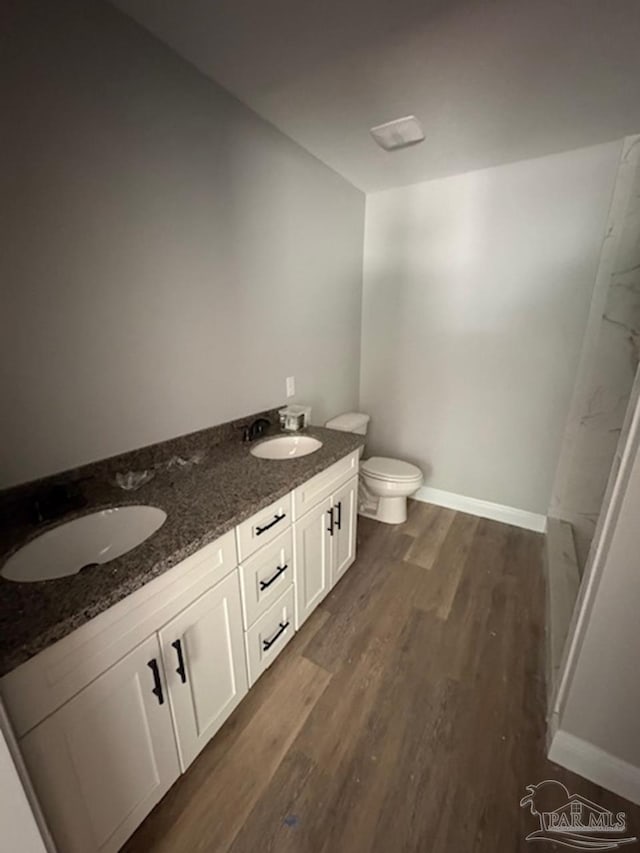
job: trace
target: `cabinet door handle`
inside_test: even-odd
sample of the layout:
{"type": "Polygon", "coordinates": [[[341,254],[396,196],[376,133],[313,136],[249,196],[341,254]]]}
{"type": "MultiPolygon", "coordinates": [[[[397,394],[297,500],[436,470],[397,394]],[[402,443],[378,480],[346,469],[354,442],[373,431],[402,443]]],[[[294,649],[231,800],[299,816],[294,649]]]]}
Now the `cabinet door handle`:
{"type": "Polygon", "coordinates": [[[334,534],[334,526],[333,507],[326,511],[329,515],[329,526],[327,529],[331,536],[335,535],[334,534]]]}
{"type": "Polygon", "coordinates": [[[187,680],[186,672],[183,654],[181,639],[176,639],[171,645],[176,650],[178,662],[178,665],[175,671],[180,676],[182,684],[186,684],[187,680]]]}
{"type": "Polygon", "coordinates": [[[146,663],[153,673],[154,685],[152,692],[157,697],[159,706],[164,704],[164,699],[158,664],[155,658],[146,663]]]}
{"type": "Polygon", "coordinates": [[[278,566],[274,574],[267,580],[260,580],[260,591],[263,591],[269,587],[283,572],[287,570],[288,564],[282,566],[278,566]]]}
{"type": "Polygon", "coordinates": [[[286,621],[285,623],[280,622],[279,627],[276,633],[268,640],[263,640],[263,651],[267,651],[277,640],[289,626],[290,622],[286,621]]]}
{"type": "Polygon", "coordinates": [[[265,532],[271,528],[286,517],[285,513],[280,514],[276,514],[271,522],[261,527],[257,526],[256,529],[256,536],[258,536],[265,532]]]}
{"type": "Polygon", "coordinates": [[[339,531],[341,529],[342,511],[341,506],[342,508],[342,503],[340,500],[337,504],[338,516],[336,522],[335,520],[335,525],[339,531]]]}

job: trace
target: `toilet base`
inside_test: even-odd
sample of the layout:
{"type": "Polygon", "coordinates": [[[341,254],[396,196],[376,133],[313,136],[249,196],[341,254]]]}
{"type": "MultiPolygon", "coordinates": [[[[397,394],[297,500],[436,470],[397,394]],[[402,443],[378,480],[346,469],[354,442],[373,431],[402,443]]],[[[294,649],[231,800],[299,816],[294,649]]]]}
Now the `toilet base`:
{"type": "Polygon", "coordinates": [[[391,497],[379,497],[375,500],[375,504],[370,500],[361,502],[359,508],[359,514],[364,517],[370,518],[388,524],[401,524],[405,522],[407,518],[407,498],[404,496],[395,496],[391,497]]]}
{"type": "Polygon", "coordinates": [[[422,474],[410,482],[394,481],[378,481],[368,477],[361,472],[359,477],[358,498],[358,510],[360,515],[385,523],[396,525],[404,523],[407,518],[407,498],[416,492],[422,483],[422,474]]]}

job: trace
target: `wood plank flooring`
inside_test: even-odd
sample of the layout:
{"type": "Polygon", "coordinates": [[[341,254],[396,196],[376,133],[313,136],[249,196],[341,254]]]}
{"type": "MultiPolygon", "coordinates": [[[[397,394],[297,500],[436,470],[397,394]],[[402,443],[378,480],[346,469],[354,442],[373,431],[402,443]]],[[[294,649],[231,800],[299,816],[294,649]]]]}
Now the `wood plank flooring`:
{"type": "MultiPolygon", "coordinates": [[[[508,853],[535,849],[524,837],[537,827],[535,818],[518,805],[527,785],[551,778],[615,811],[627,810],[632,834],[640,835],[640,809],[547,762],[544,755],[544,601],[541,535],[410,500],[408,523],[395,527],[359,519],[358,559],[183,777],[174,786],[125,846],[126,853],[414,853],[508,853]]],[[[561,849],[545,841],[544,849],[561,849]]]]}

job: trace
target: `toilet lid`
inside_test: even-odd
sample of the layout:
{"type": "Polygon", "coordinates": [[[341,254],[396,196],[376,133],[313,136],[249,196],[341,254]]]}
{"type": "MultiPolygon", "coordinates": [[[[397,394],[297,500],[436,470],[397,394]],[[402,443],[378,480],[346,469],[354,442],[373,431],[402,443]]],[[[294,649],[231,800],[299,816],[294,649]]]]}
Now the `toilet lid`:
{"type": "Polygon", "coordinates": [[[391,458],[381,457],[373,457],[362,462],[360,467],[361,471],[372,478],[381,480],[408,481],[422,478],[422,473],[419,468],[409,463],[391,458]]]}

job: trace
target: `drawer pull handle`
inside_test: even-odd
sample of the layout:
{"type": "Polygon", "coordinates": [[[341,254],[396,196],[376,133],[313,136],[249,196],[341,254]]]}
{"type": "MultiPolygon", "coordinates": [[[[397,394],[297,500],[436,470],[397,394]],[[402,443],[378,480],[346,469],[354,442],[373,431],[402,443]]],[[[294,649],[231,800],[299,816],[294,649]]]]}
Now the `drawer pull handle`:
{"type": "Polygon", "coordinates": [[[157,697],[159,706],[164,704],[164,699],[158,664],[156,659],[154,658],[146,664],[151,670],[153,674],[154,684],[152,691],[153,694],[157,697]]]}
{"type": "Polygon", "coordinates": [[[271,522],[261,527],[256,527],[256,536],[258,536],[265,532],[271,528],[286,517],[285,513],[280,514],[276,514],[271,522]]]}
{"type": "Polygon", "coordinates": [[[288,568],[288,564],[282,565],[284,566],[279,566],[275,572],[269,580],[260,580],[260,591],[263,591],[273,584],[278,577],[288,568]]]}
{"type": "Polygon", "coordinates": [[[329,518],[329,526],[327,529],[331,536],[335,535],[334,534],[334,522],[333,511],[333,507],[326,511],[328,512],[329,518]]]}
{"type": "Polygon", "coordinates": [[[337,505],[338,515],[337,520],[335,521],[335,525],[339,531],[340,529],[341,531],[342,511],[342,503],[340,500],[337,505]]]}
{"type": "Polygon", "coordinates": [[[263,651],[267,651],[277,640],[289,626],[290,622],[286,621],[285,623],[280,622],[278,630],[272,638],[268,640],[263,640],[263,651]]]}
{"type": "Polygon", "coordinates": [[[182,684],[186,684],[187,680],[186,672],[183,654],[181,639],[176,639],[171,645],[176,650],[178,661],[178,665],[175,671],[180,676],[182,684]]]}

